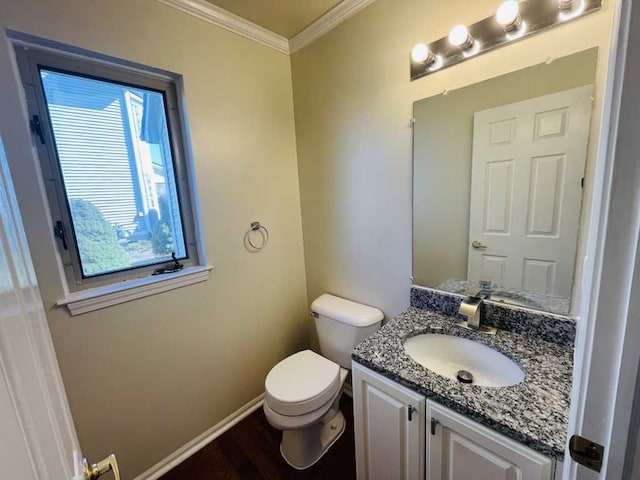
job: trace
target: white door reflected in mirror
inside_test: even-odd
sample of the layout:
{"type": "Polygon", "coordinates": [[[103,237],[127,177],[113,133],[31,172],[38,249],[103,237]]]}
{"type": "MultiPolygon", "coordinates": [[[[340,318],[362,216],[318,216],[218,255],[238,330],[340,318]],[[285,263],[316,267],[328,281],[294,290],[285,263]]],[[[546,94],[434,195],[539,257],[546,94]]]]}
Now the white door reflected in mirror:
{"type": "Polygon", "coordinates": [[[490,280],[493,285],[530,292],[570,298],[575,259],[572,253],[577,242],[582,191],[581,183],[585,167],[593,87],[590,85],[478,112],[474,116],[473,151],[469,234],[468,281],[490,280]]]}

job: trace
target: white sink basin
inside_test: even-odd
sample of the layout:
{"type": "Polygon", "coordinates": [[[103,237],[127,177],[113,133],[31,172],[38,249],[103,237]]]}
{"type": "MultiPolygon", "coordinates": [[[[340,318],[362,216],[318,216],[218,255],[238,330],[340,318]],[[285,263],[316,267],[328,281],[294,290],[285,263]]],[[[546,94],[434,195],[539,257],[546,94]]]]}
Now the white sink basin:
{"type": "Polygon", "coordinates": [[[518,365],[506,356],[484,345],[462,337],[439,334],[424,334],[408,338],[404,343],[404,347],[409,356],[421,365],[434,372],[445,377],[456,380],[459,371],[463,370],[471,373],[473,377],[472,384],[489,387],[501,387],[519,384],[524,380],[524,373],[518,365]]]}

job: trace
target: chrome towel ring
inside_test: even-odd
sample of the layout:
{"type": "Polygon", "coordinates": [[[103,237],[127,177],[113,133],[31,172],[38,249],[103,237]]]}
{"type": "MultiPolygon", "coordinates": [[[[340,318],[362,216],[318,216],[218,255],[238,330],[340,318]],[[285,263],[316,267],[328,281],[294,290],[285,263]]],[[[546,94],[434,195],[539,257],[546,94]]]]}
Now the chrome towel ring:
{"type": "Polygon", "coordinates": [[[254,251],[258,251],[263,249],[268,244],[269,238],[269,233],[266,227],[262,225],[257,220],[251,223],[249,228],[245,234],[245,243],[254,251]],[[258,232],[261,237],[260,241],[256,242],[254,237],[252,241],[252,232],[258,232]]]}

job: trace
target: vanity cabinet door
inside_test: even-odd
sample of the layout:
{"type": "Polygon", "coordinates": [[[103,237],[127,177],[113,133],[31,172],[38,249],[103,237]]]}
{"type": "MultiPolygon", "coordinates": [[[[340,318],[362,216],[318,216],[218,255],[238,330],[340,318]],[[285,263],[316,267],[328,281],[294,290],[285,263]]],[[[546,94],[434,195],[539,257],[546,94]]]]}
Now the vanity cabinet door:
{"type": "Polygon", "coordinates": [[[552,460],[515,441],[493,431],[432,401],[428,401],[426,410],[428,430],[427,437],[427,480],[547,480],[551,478],[553,464],[552,460]]]}
{"type": "Polygon", "coordinates": [[[358,480],[386,480],[393,479],[424,480],[425,412],[425,397],[414,392],[356,363],[353,363],[353,389],[357,476],[358,480]]]}

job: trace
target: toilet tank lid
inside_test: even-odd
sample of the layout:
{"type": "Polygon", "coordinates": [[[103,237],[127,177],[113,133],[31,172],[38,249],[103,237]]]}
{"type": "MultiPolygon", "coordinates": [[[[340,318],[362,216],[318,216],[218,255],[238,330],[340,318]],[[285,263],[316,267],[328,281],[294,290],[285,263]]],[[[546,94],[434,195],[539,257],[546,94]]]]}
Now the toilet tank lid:
{"type": "Polygon", "coordinates": [[[324,294],[314,300],[311,306],[312,312],[325,316],[340,322],[358,327],[366,327],[382,321],[384,316],[381,310],[328,294],[324,294]]]}

